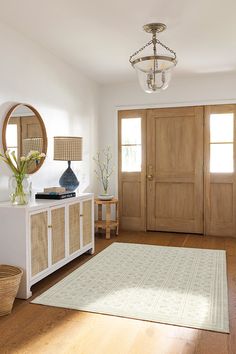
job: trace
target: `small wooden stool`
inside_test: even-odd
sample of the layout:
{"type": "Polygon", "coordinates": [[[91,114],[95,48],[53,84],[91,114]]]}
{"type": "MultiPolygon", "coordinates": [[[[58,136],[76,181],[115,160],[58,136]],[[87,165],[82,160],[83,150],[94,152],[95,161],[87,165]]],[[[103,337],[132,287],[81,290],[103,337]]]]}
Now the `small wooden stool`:
{"type": "Polygon", "coordinates": [[[98,228],[105,229],[106,231],[106,239],[110,239],[110,232],[111,228],[115,228],[116,230],[116,235],[118,235],[119,227],[119,204],[118,199],[113,198],[112,200],[107,201],[105,200],[95,199],[95,203],[98,207],[98,220],[95,221],[95,230],[100,229],[98,228]],[[116,218],[115,220],[111,220],[111,205],[115,205],[115,212],[116,218]],[[106,209],[105,220],[102,219],[102,206],[104,205],[106,209]]]}

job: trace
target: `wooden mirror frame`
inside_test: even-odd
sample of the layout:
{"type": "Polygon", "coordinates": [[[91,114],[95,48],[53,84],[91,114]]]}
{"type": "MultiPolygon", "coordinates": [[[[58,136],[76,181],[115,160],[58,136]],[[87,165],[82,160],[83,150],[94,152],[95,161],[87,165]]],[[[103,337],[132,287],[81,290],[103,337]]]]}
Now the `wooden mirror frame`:
{"type": "MultiPolygon", "coordinates": [[[[7,113],[3,123],[2,134],[2,143],[4,154],[7,149],[6,134],[6,132],[7,126],[12,113],[18,106],[22,105],[28,108],[34,113],[38,120],[41,128],[42,129],[43,139],[43,149],[42,149],[46,156],[47,151],[48,143],[47,135],[45,126],[42,118],[38,111],[32,106],[28,104],[22,103],[17,103],[11,107],[7,113]]],[[[28,173],[29,174],[33,174],[39,170],[43,164],[45,159],[46,158],[42,158],[39,163],[32,172],[28,173]]]]}

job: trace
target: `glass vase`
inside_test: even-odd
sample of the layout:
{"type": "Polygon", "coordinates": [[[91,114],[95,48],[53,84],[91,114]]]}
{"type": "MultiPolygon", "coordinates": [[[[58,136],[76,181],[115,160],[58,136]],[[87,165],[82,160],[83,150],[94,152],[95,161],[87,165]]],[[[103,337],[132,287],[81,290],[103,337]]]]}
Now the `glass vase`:
{"type": "Polygon", "coordinates": [[[31,195],[31,181],[29,175],[25,175],[17,174],[10,177],[9,181],[10,199],[13,205],[24,205],[28,203],[30,199],[31,195]]]}

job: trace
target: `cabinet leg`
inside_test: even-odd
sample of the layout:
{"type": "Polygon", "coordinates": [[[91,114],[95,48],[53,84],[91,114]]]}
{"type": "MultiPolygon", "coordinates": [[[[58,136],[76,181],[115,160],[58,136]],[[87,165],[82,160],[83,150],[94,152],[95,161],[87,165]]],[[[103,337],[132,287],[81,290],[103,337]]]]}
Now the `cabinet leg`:
{"type": "Polygon", "coordinates": [[[32,295],[32,293],[29,286],[27,284],[24,278],[24,276],[23,276],[21,281],[19,289],[16,297],[22,299],[27,299],[31,297],[32,295]]]}
{"type": "Polygon", "coordinates": [[[92,255],[93,253],[94,255],[95,249],[94,247],[93,247],[86,252],[92,255]]]}

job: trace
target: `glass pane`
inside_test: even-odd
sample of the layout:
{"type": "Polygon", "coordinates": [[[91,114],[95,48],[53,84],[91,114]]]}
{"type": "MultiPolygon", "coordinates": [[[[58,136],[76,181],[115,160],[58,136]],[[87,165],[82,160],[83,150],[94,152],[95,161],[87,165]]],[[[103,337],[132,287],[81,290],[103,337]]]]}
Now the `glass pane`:
{"type": "Polygon", "coordinates": [[[141,118],[132,118],[126,119],[126,118],[121,120],[122,128],[121,126],[122,145],[127,144],[141,144],[141,118]]]}
{"type": "Polygon", "coordinates": [[[228,113],[224,114],[211,114],[210,117],[210,142],[233,142],[234,119],[234,114],[232,113],[228,113]]]}
{"type": "Polygon", "coordinates": [[[137,172],[141,171],[141,145],[136,145],[138,146],[122,146],[122,172],[137,172]]]}
{"type": "Polygon", "coordinates": [[[211,144],[210,147],[210,172],[219,172],[223,173],[226,172],[231,173],[229,172],[234,172],[233,155],[233,144],[211,144]]]}
{"type": "Polygon", "coordinates": [[[17,125],[15,124],[9,124],[7,125],[6,134],[6,138],[7,146],[16,147],[17,145],[17,125]]]}

